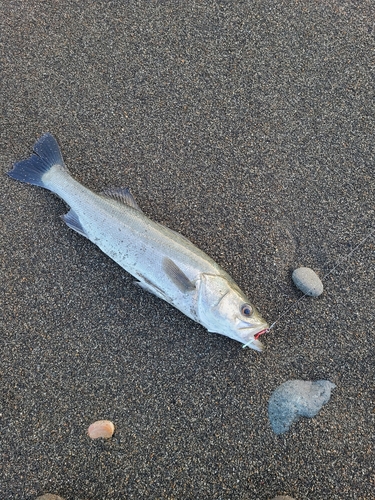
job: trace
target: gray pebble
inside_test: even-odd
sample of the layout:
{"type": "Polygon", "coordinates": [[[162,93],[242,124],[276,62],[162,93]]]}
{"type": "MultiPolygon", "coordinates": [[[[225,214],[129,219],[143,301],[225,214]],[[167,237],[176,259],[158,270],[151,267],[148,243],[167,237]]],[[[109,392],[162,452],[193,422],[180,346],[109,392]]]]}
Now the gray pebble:
{"type": "Polygon", "coordinates": [[[293,271],[292,275],[292,279],[298,289],[300,289],[304,294],[309,296],[316,297],[323,293],[323,285],[320,279],[316,273],[312,269],[305,267],[301,267],[293,271]]]}
{"type": "Polygon", "coordinates": [[[292,497],[288,496],[277,496],[272,500],[295,500],[292,497]]]}
{"type": "Polygon", "coordinates": [[[301,416],[310,418],[315,416],[320,410],[330,399],[331,391],[337,386],[329,381],[325,380],[313,381],[289,380],[278,387],[270,397],[268,409],[269,417],[272,429],[277,434],[281,434],[289,430],[291,424],[301,416]]]}

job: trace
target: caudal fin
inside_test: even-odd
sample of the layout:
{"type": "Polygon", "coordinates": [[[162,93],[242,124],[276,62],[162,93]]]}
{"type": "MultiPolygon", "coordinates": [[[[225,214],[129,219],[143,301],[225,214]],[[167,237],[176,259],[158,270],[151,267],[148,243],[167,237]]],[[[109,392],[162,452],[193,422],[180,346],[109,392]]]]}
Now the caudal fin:
{"type": "Polygon", "coordinates": [[[9,176],[22,182],[23,182],[43,187],[46,187],[42,180],[43,175],[53,166],[57,165],[66,170],[59,146],[55,138],[51,134],[47,133],[42,135],[34,145],[33,150],[34,153],[28,158],[14,164],[13,169],[8,172],[9,176]]]}

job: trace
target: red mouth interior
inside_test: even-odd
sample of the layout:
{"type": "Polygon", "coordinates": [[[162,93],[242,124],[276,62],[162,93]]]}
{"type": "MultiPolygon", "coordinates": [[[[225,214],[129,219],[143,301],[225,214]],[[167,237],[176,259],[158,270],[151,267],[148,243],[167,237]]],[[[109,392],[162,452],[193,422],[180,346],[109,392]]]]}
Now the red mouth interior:
{"type": "Polygon", "coordinates": [[[257,340],[259,337],[260,336],[268,331],[268,328],[262,330],[261,331],[254,335],[254,339],[257,340]]]}

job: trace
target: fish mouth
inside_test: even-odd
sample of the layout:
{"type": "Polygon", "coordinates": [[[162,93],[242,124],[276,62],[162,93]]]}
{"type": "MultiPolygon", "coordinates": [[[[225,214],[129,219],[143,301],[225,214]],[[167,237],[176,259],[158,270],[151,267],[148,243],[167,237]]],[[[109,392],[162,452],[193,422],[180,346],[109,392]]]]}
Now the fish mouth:
{"type": "Polygon", "coordinates": [[[249,331],[249,334],[251,331],[252,336],[256,339],[261,335],[265,333],[269,330],[269,326],[267,323],[263,323],[258,326],[257,328],[257,325],[253,325],[242,320],[239,320],[237,324],[237,329],[241,331],[245,331],[245,330],[249,331]]]}
{"type": "Polygon", "coordinates": [[[260,336],[269,331],[269,328],[267,324],[267,328],[264,328],[254,334],[254,339],[257,340],[260,336]]]}
{"type": "Polygon", "coordinates": [[[262,335],[269,331],[269,326],[267,323],[263,323],[256,325],[252,325],[243,321],[239,319],[238,330],[243,340],[241,341],[244,343],[243,347],[249,347],[256,350],[261,352],[263,349],[263,344],[257,339],[262,335]],[[241,333],[244,334],[242,337],[241,333]]]}

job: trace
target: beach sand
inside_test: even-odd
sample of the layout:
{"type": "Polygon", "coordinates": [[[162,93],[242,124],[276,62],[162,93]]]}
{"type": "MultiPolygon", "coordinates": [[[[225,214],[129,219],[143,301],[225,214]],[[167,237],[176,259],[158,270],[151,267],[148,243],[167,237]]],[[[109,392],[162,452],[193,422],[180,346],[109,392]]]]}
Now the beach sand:
{"type": "Polygon", "coordinates": [[[4,1],[0,11],[2,96],[0,127],[2,226],[1,230],[3,322],[0,353],[1,379],[1,499],[33,500],[47,491],[69,500],[140,499],[271,499],[277,495],[289,495],[297,500],[375,499],[374,445],[375,259],[374,217],[375,191],[374,104],[375,8],[372,0],[358,3],[337,1],[176,2],[4,1]],[[261,338],[266,350],[261,354],[223,336],[210,334],[169,305],[133,285],[133,279],[91,243],[68,228],[60,218],[68,209],[60,199],[43,189],[15,182],[5,175],[14,162],[30,155],[33,143],[44,132],[51,132],[60,142],[66,164],[75,178],[96,192],[112,186],[128,186],[146,215],[185,235],[229,272],[274,328],[261,338]],[[273,433],[266,413],[271,392],[288,379],[329,380],[337,386],[317,417],[294,422],[289,432],[278,436],[273,433]],[[301,295],[290,280],[293,269],[306,265],[322,278],[338,265],[324,280],[324,295],[294,303],[301,295]],[[104,419],[113,421],[116,434],[109,440],[91,440],[86,433],[91,422],[104,419]]]}

